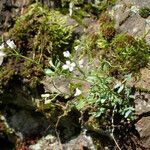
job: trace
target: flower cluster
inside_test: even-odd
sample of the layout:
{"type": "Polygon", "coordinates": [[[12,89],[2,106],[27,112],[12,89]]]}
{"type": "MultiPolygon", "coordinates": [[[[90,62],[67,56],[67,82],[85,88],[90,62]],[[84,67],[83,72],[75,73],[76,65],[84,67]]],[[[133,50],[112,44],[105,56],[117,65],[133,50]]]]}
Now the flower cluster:
{"type": "MultiPolygon", "coordinates": [[[[66,64],[65,64],[62,66],[63,70],[67,70],[68,69],[71,73],[73,71],[77,64],[79,68],[83,68],[83,66],[84,60],[82,59],[77,62],[79,63],[71,62],[70,60],[66,60],[66,64]]],[[[81,95],[82,91],[80,90],[78,89],[80,88],[76,88],[75,91],[74,95],[75,97],[81,95]]],[[[64,51],[66,52],[63,52],[64,57],[67,58],[71,59],[71,55],[69,51],[64,51]]]]}
{"type": "Polygon", "coordinates": [[[76,65],[73,61],[72,64],[70,60],[68,60],[67,59],[66,64],[65,64],[61,67],[65,70],[67,70],[67,69],[72,72],[74,69],[74,68],[76,65]]]}
{"type": "MultiPolygon", "coordinates": [[[[61,67],[65,70],[67,70],[68,69],[71,73],[73,71],[76,66],[76,63],[72,62],[69,60],[68,61],[67,59],[66,64],[65,64],[61,67]]],[[[71,55],[69,51],[64,51],[66,52],[63,52],[64,57],[69,58],[70,58],[71,55]]],[[[82,59],[80,60],[79,60],[78,64],[80,68],[84,68],[83,67],[84,60],[82,59]]]]}

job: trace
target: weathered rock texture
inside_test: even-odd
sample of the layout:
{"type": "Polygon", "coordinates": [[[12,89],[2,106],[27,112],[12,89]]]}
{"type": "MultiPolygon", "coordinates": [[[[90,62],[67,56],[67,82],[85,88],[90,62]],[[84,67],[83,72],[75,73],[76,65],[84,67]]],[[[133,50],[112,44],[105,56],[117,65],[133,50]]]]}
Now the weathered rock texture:
{"type": "MultiPolygon", "coordinates": [[[[114,15],[116,23],[116,27],[119,31],[126,32],[127,32],[132,35],[136,37],[143,36],[150,30],[150,16],[147,18],[143,18],[140,16],[138,11],[136,12],[135,12],[130,8],[136,7],[138,9],[142,8],[140,7],[145,7],[150,6],[150,1],[146,0],[141,0],[143,1],[137,0],[132,0],[134,1],[128,0],[120,0],[122,1],[118,1],[114,8],[114,15]]],[[[148,43],[150,43],[150,33],[148,34],[147,34],[145,38],[148,43]]]]}
{"type": "MultiPolygon", "coordinates": [[[[115,23],[116,21],[116,27],[119,32],[126,32],[135,37],[144,37],[144,35],[146,40],[150,45],[150,32],[147,31],[150,31],[150,16],[147,18],[143,18],[139,15],[139,11],[136,11],[143,7],[149,7],[150,5],[150,1],[148,0],[119,0],[114,7],[112,12],[114,13],[115,23]],[[133,7],[137,8],[137,10],[132,10],[133,7]]],[[[138,131],[143,142],[143,144],[148,150],[150,147],[150,94],[146,93],[136,93],[136,97],[135,104],[136,114],[140,115],[140,120],[136,123],[136,127],[138,131]]],[[[150,90],[150,80],[149,75],[150,77],[150,70],[147,68],[145,68],[141,70],[141,76],[140,80],[136,82],[132,81],[132,87],[135,86],[135,88],[149,92],[150,90]]]]}
{"type": "Polygon", "coordinates": [[[25,8],[26,7],[34,0],[1,0],[0,3],[0,33],[4,32],[2,31],[8,31],[6,30],[12,26],[13,19],[17,16],[23,13],[23,12],[25,8]]]}

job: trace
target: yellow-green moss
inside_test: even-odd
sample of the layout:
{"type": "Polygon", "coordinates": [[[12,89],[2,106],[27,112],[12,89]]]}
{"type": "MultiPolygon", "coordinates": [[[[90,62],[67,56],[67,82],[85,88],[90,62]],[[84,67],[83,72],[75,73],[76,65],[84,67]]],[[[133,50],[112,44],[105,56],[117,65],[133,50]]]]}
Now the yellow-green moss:
{"type": "Polygon", "coordinates": [[[17,18],[15,23],[13,27],[9,32],[10,38],[14,39],[15,44],[17,45],[17,49],[14,50],[10,49],[6,49],[7,56],[5,59],[0,71],[0,85],[2,89],[14,75],[18,75],[21,79],[26,79],[26,81],[32,85],[36,86],[36,83],[40,81],[43,76],[43,69],[49,66],[48,62],[50,58],[54,61],[57,59],[63,60],[63,51],[70,50],[72,46],[73,40],[72,26],[68,26],[66,22],[67,22],[67,17],[54,10],[49,11],[49,10],[38,3],[35,3],[28,8],[24,14],[17,18]]]}
{"type": "Polygon", "coordinates": [[[107,59],[111,65],[110,72],[114,75],[122,75],[130,73],[135,73],[139,72],[140,69],[147,66],[149,61],[149,54],[150,46],[142,39],[135,39],[131,36],[125,33],[122,33],[115,36],[110,45],[111,49],[109,50],[107,59]]]}
{"type": "Polygon", "coordinates": [[[102,35],[104,38],[105,39],[108,41],[109,41],[115,36],[116,32],[116,30],[112,24],[111,23],[109,24],[105,24],[104,26],[104,23],[101,29],[102,35]]]}

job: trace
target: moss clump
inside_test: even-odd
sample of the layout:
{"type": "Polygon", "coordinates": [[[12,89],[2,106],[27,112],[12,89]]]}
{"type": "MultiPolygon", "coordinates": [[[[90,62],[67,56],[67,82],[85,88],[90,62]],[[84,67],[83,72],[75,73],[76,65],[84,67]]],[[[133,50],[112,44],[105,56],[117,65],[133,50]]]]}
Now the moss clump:
{"type": "Polygon", "coordinates": [[[142,7],[139,12],[140,16],[144,18],[148,18],[150,15],[150,7],[142,7]]]}
{"type": "Polygon", "coordinates": [[[130,73],[134,73],[139,72],[140,69],[147,66],[147,65],[149,61],[149,53],[150,47],[143,39],[137,40],[136,40],[131,36],[124,33],[122,33],[115,36],[110,45],[111,45],[111,49],[109,51],[107,55],[108,56],[107,59],[110,63],[111,65],[110,72],[114,75],[122,75],[130,73]]]}
{"type": "Polygon", "coordinates": [[[115,36],[116,32],[116,30],[112,24],[103,24],[102,29],[101,28],[102,35],[104,38],[105,39],[109,41],[115,36]]]}
{"type": "MultiPolygon", "coordinates": [[[[66,25],[67,17],[62,15],[57,11],[52,10],[50,11],[47,9],[43,7],[38,3],[37,4],[31,5],[28,9],[25,14],[18,18],[13,28],[11,29],[10,33],[11,37],[14,37],[16,43],[22,54],[27,55],[27,51],[31,51],[40,54],[45,54],[52,57],[58,55],[60,56],[64,50],[66,50],[69,46],[72,39],[72,36],[71,27],[70,27],[66,25]]],[[[28,54],[31,55],[33,54],[28,54]]]]}
{"type": "Polygon", "coordinates": [[[51,58],[54,62],[58,58],[63,61],[63,52],[71,48],[73,41],[72,27],[67,25],[67,17],[61,14],[57,11],[52,10],[50,11],[38,3],[37,3],[30,6],[23,15],[19,17],[13,27],[9,32],[10,37],[14,39],[15,44],[17,45],[17,49],[13,50],[8,48],[4,51],[7,53],[7,57],[6,57],[2,67],[0,69],[0,84],[1,88],[4,88],[12,77],[18,75],[22,80],[28,81],[27,85],[29,86],[31,85],[35,86],[41,80],[43,76],[43,69],[49,66],[48,61],[51,58]]]}
{"type": "Polygon", "coordinates": [[[116,48],[126,47],[128,45],[135,45],[136,43],[136,41],[133,36],[123,33],[116,35],[111,44],[112,47],[114,48],[118,47],[116,48]]]}
{"type": "Polygon", "coordinates": [[[109,6],[111,6],[115,4],[116,0],[109,0],[93,1],[77,0],[62,0],[62,8],[60,8],[60,11],[64,13],[69,13],[70,5],[70,4],[74,4],[72,5],[73,7],[72,6],[73,14],[75,17],[76,15],[75,19],[79,17],[80,17],[81,14],[79,14],[78,10],[82,10],[82,11],[87,13],[89,15],[94,17],[98,17],[100,13],[107,10],[109,6]]]}
{"type": "Polygon", "coordinates": [[[111,23],[112,21],[111,17],[108,15],[108,12],[105,12],[101,13],[99,20],[99,22],[100,24],[111,23]]]}

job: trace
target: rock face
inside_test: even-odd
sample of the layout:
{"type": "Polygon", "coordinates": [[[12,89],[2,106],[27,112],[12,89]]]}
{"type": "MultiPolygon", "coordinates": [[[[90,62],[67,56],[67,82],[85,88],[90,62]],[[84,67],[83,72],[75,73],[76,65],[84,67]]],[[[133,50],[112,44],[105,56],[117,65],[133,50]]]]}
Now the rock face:
{"type": "Polygon", "coordinates": [[[60,149],[67,150],[85,150],[83,149],[92,150],[96,150],[96,149],[90,136],[87,136],[82,134],[78,136],[64,144],[61,143],[56,140],[56,138],[50,135],[48,135],[37,142],[37,144],[33,145],[30,146],[31,150],[62,150],[60,149]]]}
{"type": "Polygon", "coordinates": [[[39,113],[34,112],[30,112],[25,110],[15,111],[17,110],[10,109],[9,116],[7,113],[8,117],[7,115],[7,121],[11,128],[12,127],[16,132],[20,132],[22,134],[23,138],[34,136],[40,135],[40,134],[44,133],[44,132],[49,125],[49,124],[45,117],[43,116],[39,113]]]}
{"type": "Polygon", "coordinates": [[[0,3],[0,34],[2,31],[6,31],[9,27],[10,28],[12,24],[11,22],[13,22],[13,18],[14,18],[19,15],[23,13],[25,7],[26,7],[34,0],[1,0],[0,3]]]}
{"type": "MultiPolygon", "coordinates": [[[[16,101],[12,102],[11,98],[7,101],[7,105],[8,105],[4,113],[7,119],[9,126],[15,130],[15,132],[21,133],[21,135],[24,138],[45,133],[45,130],[49,127],[50,123],[45,116],[40,113],[35,112],[34,107],[32,102],[32,98],[28,97],[26,99],[25,95],[20,95],[18,88],[17,90],[16,101]]],[[[60,125],[58,125],[58,130],[61,131],[60,138],[64,138],[66,140],[70,140],[66,143],[60,144],[60,142],[56,140],[56,137],[47,137],[43,138],[35,145],[29,146],[33,150],[58,150],[63,148],[65,150],[82,150],[84,149],[95,150],[93,143],[90,137],[84,135],[80,135],[70,141],[71,137],[80,133],[80,123],[79,121],[80,115],[78,111],[71,111],[70,116],[65,116],[60,119],[60,125]]],[[[150,16],[146,18],[143,18],[139,15],[138,10],[141,7],[150,6],[150,0],[119,0],[113,9],[114,15],[116,22],[116,27],[119,32],[127,32],[135,37],[142,36],[150,29],[150,16]]],[[[135,125],[137,130],[139,133],[144,145],[147,149],[150,148],[150,94],[141,93],[136,93],[136,98],[135,105],[136,113],[141,117],[135,125]]],[[[23,13],[25,7],[34,1],[32,0],[0,0],[0,33],[6,30],[12,26],[11,22],[15,16],[17,16],[23,13]]],[[[69,85],[69,81],[62,78],[57,78],[52,82],[50,78],[45,78],[42,82],[45,87],[45,91],[56,93],[63,92],[61,93],[70,94],[69,85]]],[[[150,72],[147,68],[146,70],[142,71],[142,78],[137,84],[136,82],[136,87],[150,90],[149,76],[150,72]]],[[[41,2],[51,7],[58,7],[60,4],[60,0],[41,0],[41,2]]],[[[79,26],[75,30],[75,34],[82,34],[84,28],[78,24],[73,19],[69,18],[67,23],[73,25],[77,24],[79,26]]],[[[91,23],[95,24],[94,20],[87,18],[83,21],[85,21],[85,25],[87,26],[91,23]]],[[[148,43],[150,43],[150,32],[145,37],[148,43]]],[[[85,83],[85,86],[83,85],[84,90],[88,90],[90,86],[85,83]]],[[[94,30],[99,30],[96,25],[94,30]]]]}
{"type": "Polygon", "coordinates": [[[146,117],[144,117],[140,120],[137,122],[136,127],[139,133],[140,133],[140,137],[143,142],[143,146],[147,148],[148,150],[150,147],[150,134],[149,136],[150,130],[150,122],[149,124],[150,120],[150,116],[146,117]]]}
{"type": "Polygon", "coordinates": [[[139,0],[132,0],[134,1],[128,0],[121,0],[123,1],[118,1],[118,2],[114,8],[113,8],[115,20],[116,22],[116,27],[119,31],[123,32],[127,32],[132,35],[136,37],[142,36],[145,36],[146,42],[150,43],[150,34],[149,32],[146,36],[145,35],[150,29],[150,16],[147,18],[142,18],[139,14],[139,12],[140,8],[150,6],[150,1],[146,0],[141,1],[139,0]]]}
{"type": "MultiPolygon", "coordinates": [[[[150,16],[146,18],[142,18],[139,13],[140,8],[150,6],[150,1],[148,0],[119,0],[114,7],[112,11],[113,12],[116,23],[116,27],[119,32],[126,32],[135,37],[144,37],[144,35],[146,40],[150,45],[150,32],[147,31],[150,31],[150,16]]],[[[136,128],[139,133],[142,140],[144,146],[148,149],[150,148],[150,100],[150,94],[146,93],[137,93],[135,94],[136,98],[135,103],[136,114],[140,116],[140,117],[139,121],[135,124],[136,128]]],[[[146,68],[141,70],[141,77],[139,81],[135,83],[136,82],[132,82],[132,87],[133,85],[138,89],[148,91],[150,90],[150,86],[149,79],[150,70],[146,68]]]]}

